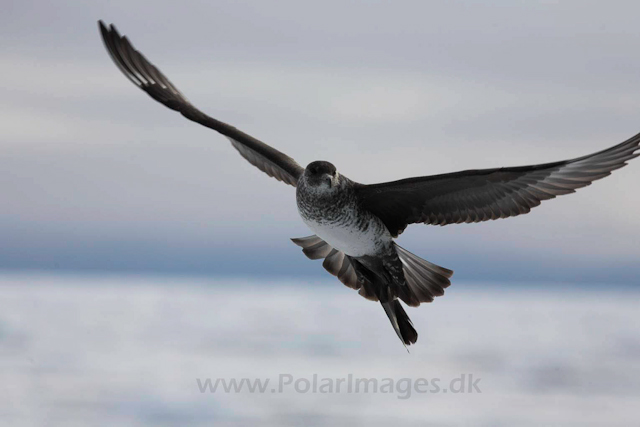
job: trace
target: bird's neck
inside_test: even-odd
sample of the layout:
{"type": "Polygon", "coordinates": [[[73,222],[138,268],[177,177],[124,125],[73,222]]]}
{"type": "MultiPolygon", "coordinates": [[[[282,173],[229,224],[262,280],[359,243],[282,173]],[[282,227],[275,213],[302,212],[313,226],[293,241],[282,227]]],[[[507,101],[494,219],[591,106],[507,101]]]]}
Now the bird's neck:
{"type": "Polygon", "coordinates": [[[296,193],[299,211],[302,215],[309,216],[322,212],[327,213],[341,210],[345,207],[352,204],[355,201],[351,182],[346,178],[341,175],[337,185],[333,187],[323,187],[311,186],[302,178],[298,184],[296,193]]]}

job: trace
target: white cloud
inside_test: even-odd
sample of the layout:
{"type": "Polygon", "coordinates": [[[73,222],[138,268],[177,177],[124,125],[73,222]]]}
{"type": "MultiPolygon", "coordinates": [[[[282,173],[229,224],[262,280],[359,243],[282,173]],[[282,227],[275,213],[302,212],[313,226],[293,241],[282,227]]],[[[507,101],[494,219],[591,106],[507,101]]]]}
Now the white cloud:
{"type": "MultiPolygon", "coordinates": [[[[25,13],[23,17],[6,23],[7,36],[0,45],[0,67],[3,71],[0,105],[0,186],[5,224],[33,221],[56,230],[66,221],[83,225],[78,233],[89,240],[106,234],[157,233],[159,229],[175,237],[245,233],[258,241],[286,221],[298,228],[291,189],[268,179],[241,159],[225,139],[156,104],[121,76],[100,44],[94,17],[114,18],[122,31],[202,110],[278,147],[304,165],[315,159],[331,160],[348,176],[361,182],[374,182],[467,169],[540,163],[583,155],[617,143],[637,132],[640,97],[633,94],[639,61],[628,55],[640,38],[609,25],[616,19],[594,13],[592,24],[572,16],[572,6],[526,6],[532,14],[528,19],[516,9],[473,5],[465,7],[412,4],[430,13],[407,16],[405,20],[386,19],[384,6],[372,6],[365,15],[372,20],[354,20],[360,9],[341,5],[344,15],[328,27],[319,17],[332,15],[327,9],[288,24],[285,16],[263,6],[198,4],[196,17],[162,3],[149,15],[130,13],[119,19],[120,3],[98,7],[79,4],[56,24],[25,13]],[[387,24],[383,27],[373,25],[376,16],[387,24]],[[246,22],[242,28],[236,27],[240,15],[246,22]],[[205,15],[211,24],[199,25],[205,15]],[[277,21],[263,20],[266,13],[277,21]]],[[[638,182],[640,165],[633,164],[574,196],[551,201],[508,229],[517,236],[500,243],[540,254],[553,236],[570,228],[585,236],[555,243],[563,252],[588,250],[606,257],[615,255],[602,237],[589,235],[585,230],[601,227],[619,238],[629,257],[638,255],[627,243],[640,237],[638,182]]],[[[425,227],[410,230],[426,242],[433,234],[441,245],[448,245],[446,236],[425,227]]],[[[481,224],[473,235],[489,241],[496,229],[481,224]]],[[[131,10],[149,10],[144,3],[134,3],[131,10]]],[[[469,238],[467,244],[479,252],[483,247],[469,238]]],[[[623,21],[633,13],[614,12],[623,21]]]]}

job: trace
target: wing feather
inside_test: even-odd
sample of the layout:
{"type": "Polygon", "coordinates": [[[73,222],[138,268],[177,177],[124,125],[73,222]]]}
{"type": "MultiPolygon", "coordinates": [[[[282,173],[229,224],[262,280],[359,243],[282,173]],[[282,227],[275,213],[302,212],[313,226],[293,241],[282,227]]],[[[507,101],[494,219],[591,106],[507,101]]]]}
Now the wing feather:
{"type": "Polygon", "coordinates": [[[608,149],[589,155],[566,161],[519,167],[464,171],[455,173],[413,178],[379,184],[358,186],[356,190],[363,207],[380,217],[393,236],[398,236],[410,223],[421,223],[441,225],[487,221],[525,214],[545,200],[549,200],[561,195],[573,193],[578,189],[589,185],[594,181],[608,176],[613,171],[625,166],[627,161],[639,156],[640,133],[626,141],[608,149]]]}
{"type": "Polygon", "coordinates": [[[186,97],[174,86],[164,74],[135,49],[126,37],[121,36],[112,24],[108,29],[103,22],[99,20],[99,25],[103,41],[108,52],[117,66],[128,79],[154,99],[167,107],[179,112],[188,119],[215,130],[227,137],[242,157],[268,175],[288,184],[295,186],[304,169],[290,157],[228,124],[224,123],[205,114],[190,103],[186,97]]]}

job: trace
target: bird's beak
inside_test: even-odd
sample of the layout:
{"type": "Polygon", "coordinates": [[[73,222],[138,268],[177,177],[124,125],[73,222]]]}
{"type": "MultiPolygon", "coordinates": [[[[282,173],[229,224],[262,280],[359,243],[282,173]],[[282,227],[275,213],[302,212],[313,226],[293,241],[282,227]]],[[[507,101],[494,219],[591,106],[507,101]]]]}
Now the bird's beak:
{"type": "Polygon", "coordinates": [[[322,177],[325,182],[327,182],[330,188],[332,187],[333,180],[333,176],[332,176],[329,174],[324,174],[322,177]]]}

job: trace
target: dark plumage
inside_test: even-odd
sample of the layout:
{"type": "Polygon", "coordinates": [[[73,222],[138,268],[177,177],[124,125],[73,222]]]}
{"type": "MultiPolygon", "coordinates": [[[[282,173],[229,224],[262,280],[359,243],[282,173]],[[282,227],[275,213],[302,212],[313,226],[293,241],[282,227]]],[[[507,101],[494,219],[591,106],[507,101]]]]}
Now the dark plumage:
{"type": "Polygon", "coordinates": [[[578,189],[589,185],[594,181],[607,176],[613,171],[626,165],[627,161],[640,155],[637,151],[640,143],[640,133],[626,141],[608,149],[589,155],[570,160],[537,165],[479,170],[471,170],[432,176],[410,178],[392,182],[363,186],[358,189],[364,207],[380,217],[393,235],[397,237],[410,223],[422,223],[440,225],[486,221],[509,217],[527,213],[543,201],[574,192],[578,189]]]}
{"type": "Polygon", "coordinates": [[[304,238],[292,239],[309,259],[323,259],[323,267],[347,286],[356,290],[367,299],[380,302],[398,336],[406,346],[417,341],[417,333],[399,300],[410,306],[417,306],[444,294],[453,272],[424,260],[397,245],[393,240],[411,223],[421,223],[443,225],[466,222],[478,222],[525,214],[545,200],[570,193],[608,175],[639,155],[640,134],[618,145],[594,154],[570,160],[529,166],[468,171],[407,179],[372,185],[359,184],[339,174],[330,162],[314,161],[304,169],[290,157],[235,128],[205,114],[192,105],[164,75],[130,44],[126,37],[121,37],[113,25],[108,28],[100,21],[99,26],[107,50],[116,64],[129,80],[159,102],[191,120],[215,130],[227,137],[242,156],[259,169],[271,176],[296,188],[296,199],[301,219],[317,234],[304,238]]]}

